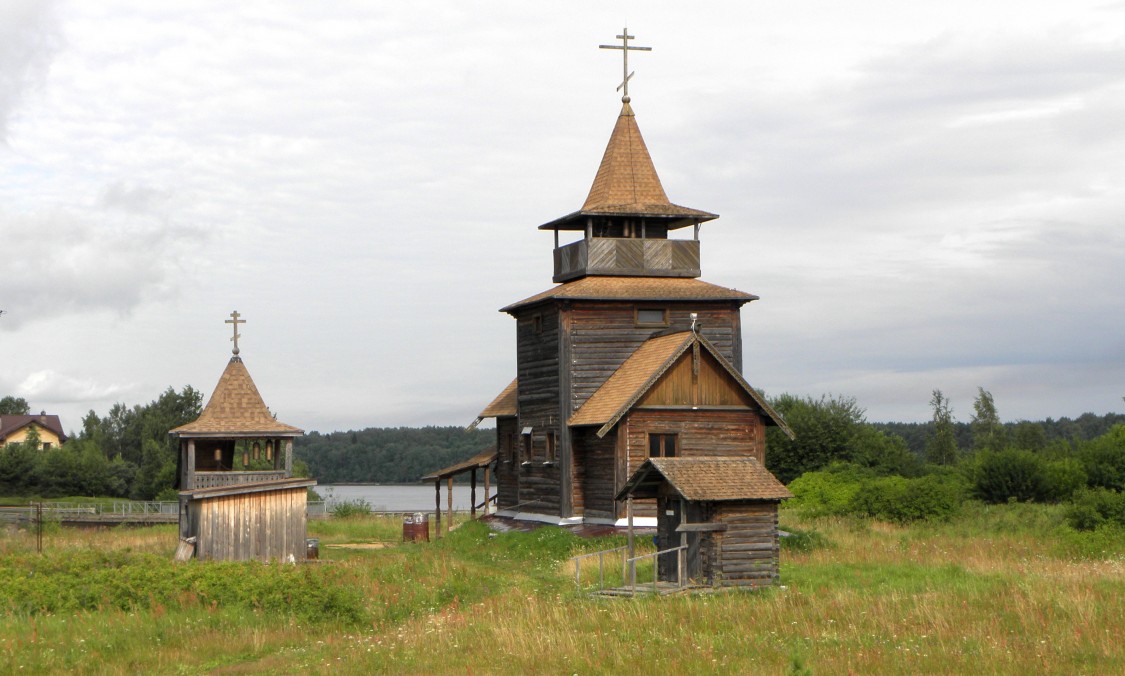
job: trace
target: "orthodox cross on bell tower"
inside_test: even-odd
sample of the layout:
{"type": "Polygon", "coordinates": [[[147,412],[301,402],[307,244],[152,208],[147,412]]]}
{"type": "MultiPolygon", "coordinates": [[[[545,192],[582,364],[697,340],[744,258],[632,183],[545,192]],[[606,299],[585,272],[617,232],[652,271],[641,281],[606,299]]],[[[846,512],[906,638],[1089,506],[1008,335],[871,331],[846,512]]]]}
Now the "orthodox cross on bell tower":
{"type": "Polygon", "coordinates": [[[651,47],[630,46],[628,41],[636,38],[628,34],[627,26],[621,35],[616,36],[617,39],[622,40],[623,45],[599,45],[599,48],[622,50],[623,54],[623,80],[616,89],[619,91],[624,90],[622,101],[628,103],[630,99],[628,92],[628,83],[635,73],[629,72],[628,65],[628,51],[652,51],[651,47]]]}
{"type": "Polygon", "coordinates": [[[238,330],[238,325],[246,323],[246,321],[239,319],[240,315],[237,310],[231,312],[231,319],[225,320],[225,323],[232,324],[233,326],[233,337],[230,339],[233,341],[234,345],[232,352],[236,357],[239,353],[238,340],[240,337],[238,330]]]}

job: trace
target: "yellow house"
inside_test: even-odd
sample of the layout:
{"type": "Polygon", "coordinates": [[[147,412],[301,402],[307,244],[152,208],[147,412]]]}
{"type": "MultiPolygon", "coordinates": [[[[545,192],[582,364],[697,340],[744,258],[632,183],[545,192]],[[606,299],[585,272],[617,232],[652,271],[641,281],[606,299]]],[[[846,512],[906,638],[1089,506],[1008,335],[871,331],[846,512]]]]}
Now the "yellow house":
{"type": "Polygon", "coordinates": [[[19,443],[24,441],[34,428],[38,434],[41,447],[44,451],[58,446],[68,440],[57,415],[48,415],[42,412],[38,415],[0,415],[0,446],[12,443],[19,443]]]}

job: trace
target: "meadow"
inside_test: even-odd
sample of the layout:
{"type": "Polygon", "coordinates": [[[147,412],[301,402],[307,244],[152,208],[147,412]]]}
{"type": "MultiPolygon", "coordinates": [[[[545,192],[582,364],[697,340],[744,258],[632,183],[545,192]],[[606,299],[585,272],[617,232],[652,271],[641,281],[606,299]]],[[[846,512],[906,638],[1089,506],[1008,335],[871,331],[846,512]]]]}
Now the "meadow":
{"type": "MultiPolygon", "coordinates": [[[[258,563],[173,563],[175,526],[93,531],[50,528],[39,555],[33,534],[9,528],[0,534],[0,672],[5,673],[527,673],[802,673],[1125,673],[1125,535],[1117,528],[1078,533],[1067,527],[1060,507],[1018,504],[972,505],[952,521],[903,525],[840,517],[807,519],[783,509],[782,524],[796,535],[785,540],[780,586],[762,591],[611,600],[575,588],[572,555],[622,545],[621,537],[584,540],[553,528],[496,534],[479,522],[464,522],[447,537],[429,543],[401,544],[401,521],[362,516],[310,522],[309,535],[320,539],[321,561],[296,566],[258,563]]],[[[582,580],[597,579],[589,559],[582,580]]]]}

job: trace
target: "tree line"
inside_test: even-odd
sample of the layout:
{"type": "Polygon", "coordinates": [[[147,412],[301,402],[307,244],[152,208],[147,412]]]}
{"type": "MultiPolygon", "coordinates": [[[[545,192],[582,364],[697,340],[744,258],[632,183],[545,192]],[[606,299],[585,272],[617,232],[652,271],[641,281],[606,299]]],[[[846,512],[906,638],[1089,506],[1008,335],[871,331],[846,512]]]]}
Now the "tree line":
{"type": "MultiPolygon", "coordinates": [[[[990,502],[1013,500],[1061,502],[1083,500],[1098,514],[1112,514],[1112,503],[1125,487],[1125,414],[1001,423],[992,394],[980,387],[968,421],[956,421],[950,401],[937,389],[930,401],[934,416],[928,423],[871,423],[855,399],[844,396],[801,397],[785,393],[769,400],[797,435],[792,441],[773,427],[767,431],[767,468],[797,492],[813,485],[844,485],[870,502],[879,490],[904,492],[906,502],[923,495],[946,495],[952,501],[974,498],[990,502]]],[[[173,499],[178,447],[167,431],[199,417],[203,395],[188,385],[178,392],[171,387],[146,405],[115,404],[103,418],[90,411],[64,445],[43,451],[36,440],[0,447],[0,495],[75,496],[107,496],[140,499],[173,499]]],[[[431,472],[466,459],[495,443],[495,431],[432,426],[419,428],[378,428],[326,433],[311,432],[295,441],[296,471],[327,483],[410,483],[431,472]]],[[[27,414],[31,406],[21,398],[0,398],[0,413],[27,414]]],[[[1098,522],[1089,509],[1087,521],[1098,522]]]]}
{"type": "Polygon", "coordinates": [[[294,456],[308,464],[310,475],[322,483],[414,483],[423,476],[467,459],[495,443],[495,430],[467,430],[456,426],[428,426],[419,428],[398,427],[392,428],[368,428],[362,430],[321,434],[315,431],[295,441],[294,456]]]}
{"type": "Polygon", "coordinates": [[[803,398],[785,394],[770,401],[797,435],[792,440],[773,428],[767,431],[766,466],[794,491],[797,505],[814,514],[853,514],[900,520],[948,516],[972,498],[986,503],[1019,502],[1065,503],[1072,526],[1091,529],[1105,523],[1125,524],[1125,416],[1085,414],[1076,419],[1002,423],[992,394],[980,387],[968,422],[956,422],[951,401],[938,389],[931,396],[932,419],[925,424],[869,423],[854,398],[842,397],[803,398]]]}

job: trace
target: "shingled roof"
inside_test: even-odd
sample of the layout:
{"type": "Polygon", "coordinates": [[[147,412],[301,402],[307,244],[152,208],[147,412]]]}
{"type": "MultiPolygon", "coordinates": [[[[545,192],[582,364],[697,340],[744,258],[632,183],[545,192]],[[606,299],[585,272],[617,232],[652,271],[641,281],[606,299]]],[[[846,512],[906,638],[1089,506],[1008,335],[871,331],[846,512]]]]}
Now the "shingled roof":
{"type": "Polygon", "coordinates": [[[469,425],[467,429],[472,430],[487,417],[509,417],[518,415],[518,379],[514,379],[497,397],[480,412],[474,422],[469,425]]]}
{"type": "Polygon", "coordinates": [[[781,500],[793,497],[792,493],[754,458],[746,456],[731,457],[701,456],[690,457],[649,458],[633,475],[615,497],[620,500],[631,495],[636,498],[651,498],[657,496],[661,484],[666,482],[685,499],[692,501],[781,500]]]}
{"type": "Polygon", "coordinates": [[[584,230],[587,216],[617,216],[626,215],[667,220],[668,229],[688,226],[717,218],[716,214],[677,205],[670,202],[662,186],[636,121],[635,115],[629,102],[625,100],[587,198],[580,210],[541,226],[542,230],[584,230]]]}
{"type": "Polygon", "coordinates": [[[727,300],[736,302],[740,305],[758,299],[756,295],[689,278],[610,276],[587,276],[557,286],[504,307],[500,311],[510,313],[520,308],[553,299],[568,300],[582,299],[593,300],[681,301],[706,301],[727,300]]]}
{"type": "Polygon", "coordinates": [[[200,437],[209,436],[245,436],[264,435],[286,437],[295,437],[304,433],[301,429],[277,421],[266,406],[241,358],[237,356],[231,358],[206,406],[197,420],[171,430],[171,434],[200,437]]]}
{"type": "Polygon", "coordinates": [[[603,438],[657,382],[696,342],[734,379],[761,409],[766,423],[778,426],[792,439],[793,433],[784,420],[768,403],[706,339],[691,330],[651,338],[643,343],[567,421],[570,426],[602,425],[596,434],[603,438]]]}

